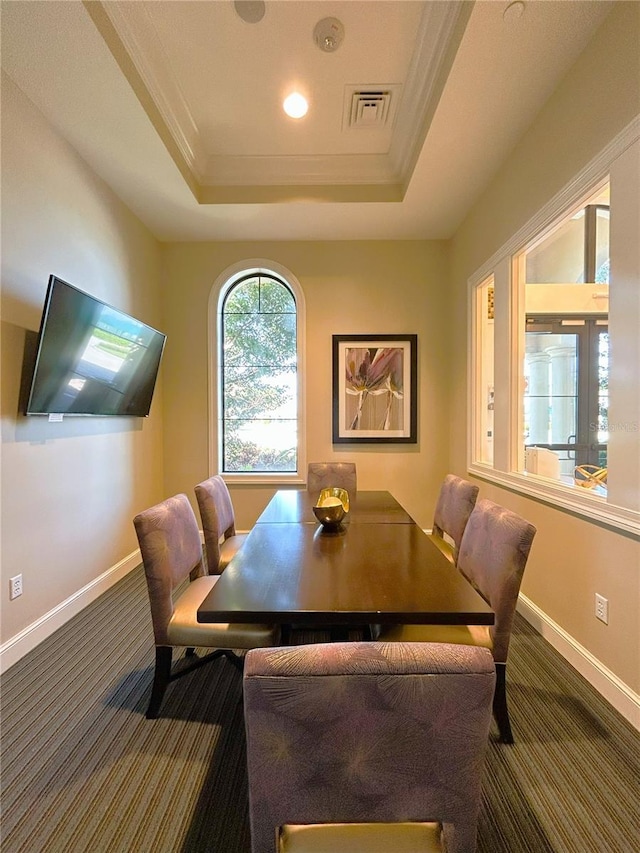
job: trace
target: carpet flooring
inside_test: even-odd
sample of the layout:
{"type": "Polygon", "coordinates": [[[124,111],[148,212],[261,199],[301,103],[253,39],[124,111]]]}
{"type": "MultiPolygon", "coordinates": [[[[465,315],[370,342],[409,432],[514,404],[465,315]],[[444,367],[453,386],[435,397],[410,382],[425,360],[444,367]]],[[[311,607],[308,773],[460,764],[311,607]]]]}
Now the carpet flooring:
{"type": "MultiPolygon", "coordinates": [[[[241,682],[241,674],[222,658],[169,686],[158,721],[144,718],[153,669],[153,644],[144,577],[140,569],[131,573],[6,672],[2,681],[2,811],[1,850],[11,853],[250,853],[241,682]]],[[[521,618],[517,617],[507,675],[515,745],[500,745],[494,727],[487,756],[477,853],[640,853],[640,735],[521,618]]]]}

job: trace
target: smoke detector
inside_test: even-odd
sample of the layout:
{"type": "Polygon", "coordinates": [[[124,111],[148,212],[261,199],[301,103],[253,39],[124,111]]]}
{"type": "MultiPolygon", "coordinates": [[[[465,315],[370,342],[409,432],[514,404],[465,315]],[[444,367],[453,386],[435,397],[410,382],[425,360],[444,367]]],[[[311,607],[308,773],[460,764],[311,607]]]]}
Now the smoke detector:
{"type": "Polygon", "coordinates": [[[320,49],[325,52],[335,52],[340,46],[344,38],[344,27],[341,21],[333,17],[328,17],[319,21],[316,25],[313,32],[315,42],[320,49]]]}

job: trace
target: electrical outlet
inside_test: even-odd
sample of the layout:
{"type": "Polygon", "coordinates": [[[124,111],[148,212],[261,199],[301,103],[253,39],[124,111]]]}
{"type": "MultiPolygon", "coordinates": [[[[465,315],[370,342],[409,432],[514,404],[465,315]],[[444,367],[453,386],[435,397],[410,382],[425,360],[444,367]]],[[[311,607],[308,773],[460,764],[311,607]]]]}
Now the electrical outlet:
{"type": "Polygon", "coordinates": [[[19,574],[10,579],[10,601],[22,595],[23,591],[23,587],[22,574],[19,574]]]}
{"type": "Polygon", "coordinates": [[[609,600],[598,594],[595,594],[595,614],[596,618],[600,620],[606,624],[608,624],[608,601],[609,600]]]}

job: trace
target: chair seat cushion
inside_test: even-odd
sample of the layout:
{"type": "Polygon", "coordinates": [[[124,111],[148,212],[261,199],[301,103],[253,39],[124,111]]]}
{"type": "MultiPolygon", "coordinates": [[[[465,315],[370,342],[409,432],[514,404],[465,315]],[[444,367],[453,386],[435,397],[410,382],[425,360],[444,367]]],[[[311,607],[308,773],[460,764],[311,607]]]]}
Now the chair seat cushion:
{"type": "Polygon", "coordinates": [[[441,853],[440,828],[438,823],[403,823],[326,824],[298,825],[285,825],[280,832],[278,853],[441,853]]]}
{"type": "Polygon", "coordinates": [[[220,545],[220,555],[218,571],[222,572],[230,562],[237,552],[242,546],[248,535],[249,534],[236,534],[223,541],[220,545]]]}
{"type": "Polygon", "coordinates": [[[383,642],[387,641],[392,642],[427,642],[448,643],[483,647],[492,650],[493,646],[489,626],[467,625],[398,625],[396,626],[384,626],[378,639],[383,642]]]}
{"type": "Polygon", "coordinates": [[[220,575],[212,575],[198,578],[191,582],[174,603],[174,611],[167,629],[168,645],[241,649],[276,645],[279,640],[279,631],[277,626],[263,624],[223,623],[198,623],[197,618],[197,609],[208,593],[215,585],[219,579],[220,575]]]}

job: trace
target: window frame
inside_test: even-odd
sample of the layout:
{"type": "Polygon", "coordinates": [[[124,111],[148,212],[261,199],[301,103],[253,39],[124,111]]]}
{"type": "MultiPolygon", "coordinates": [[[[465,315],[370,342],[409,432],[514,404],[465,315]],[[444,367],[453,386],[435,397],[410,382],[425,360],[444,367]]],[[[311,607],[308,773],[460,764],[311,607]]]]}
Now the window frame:
{"type": "Polygon", "coordinates": [[[209,379],[209,474],[221,473],[226,482],[240,484],[304,484],[306,475],[306,431],[305,368],[305,301],[303,291],[296,277],[287,269],[275,261],[255,258],[236,263],[228,267],[216,278],[209,297],[209,349],[208,353],[209,379]],[[222,472],[222,418],[223,410],[220,348],[222,343],[222,312],[227,295],[237,283],[251,275],[269,276],[283,283],[292,293],[296,306],[297,380],[297,470],[293,472],[222,472]]]}
{"type": "MultiPolygon", "coordinates": [[[[493,438],[495,431],[494,416],[487,415],[489,389],[487,379],[494,388],[494,406],[495,400],[494,327],[495,317],[489,318],[488,294],[490,290],[493,298],[495,293],[495,275],[491,273],[471,287],[472,313],[471,334],[469,350],[470,356],[469,374],[472,378],[471,386],[470,425],[470,448],[469,459],[492,468],[494,463],[494,447],[493,438]],[[491,369],[487,369],[487,357],[485,346],[490,344],[491,369]],[[491,460],[483,459],[484,455],[491,456],[491,460]],[[491,439],[489,452],[487,438],[491,439]],[[491,426],[491,436],[487,434],[491,426]],[[474,361],[476,353],[478,358],[474,361]]],[[[493,316],[494,306],[492,301],[491,313],[493,316]]]]}
{"type": "Polygon", "coordinates": [[[608,331],[608,320],[601,314],[568,314],[562,315],[556,313],[547,315],[539,314],[531,315],[527,313],[525,334],[531,332],[535,333],[548,330],[532,328],[536,326],[551,327],[553,334],[575,334],[577,338],[578,376],[578,384],[576,398],[576,431],[573,442],[551,444],[538,441],[529,444],[525,443],[525,448],[534,446],[574,454],[574,465],[594,464],[598,466],[600,450],[607,448],[607,444],[589,440],[589,424],[598,422],[598,337],[601,332],[608,331]],[[564,320],[573,323],[565,327],[561,325],[564,320]],[[572,325],[578,321],[582,325],[572,325]]]}
{"type": "MultiPolygon", "coordinates": [[[[525,310],[524,275],[518,275],[525,247],[553,229],[570,211],[585,203],[609,180],[618,160],[629,168],[629,149],[640,144],[640,117],[633,121],[565,187],[517,232],[468,279],[468,379],[467,398],[470,428],[467,440],[467,471],[471,475],[609,527],[640,536],[640,498],[628,482],[612,485],[611,475],[607,497],[553,480],[524,472],[524,443],[518,439],[523,433],[523,408],[520,403],[523,395],[524,374],[520,367],[525,345],[525,310]],[[482,389],[478,387],[478,363],[482,355],[478,350],[479,326],[477,289],[493,274],[494,280],[495,306],[495,348],[510,353],[509,359],[497,359],[495,364],[494,435],[494,464],[477,460],[479,408],[482,403],[482,389]]],[[[624,451],[640,454],[640,435],[634,407],[637,401],[624,403],[624,414],[630,413],[624,451]]],[[[612,473],[628,480],[629,475],[623,472],[619,452],[611,453],[611,430],[609,444],[609,464],[618,468],[612,473]]],[[[626,257],[624,270],[625,288],[637,281],[637,271],[626,257]]],[[[630,231],[637,225],[638,209],[630,205],[634,221],[623,226],[630,231]]],[[[626,349],[638,345],[624,340],[626,349]]],[[[609,329],[613,325],[609,307],[609,329]]]]}

